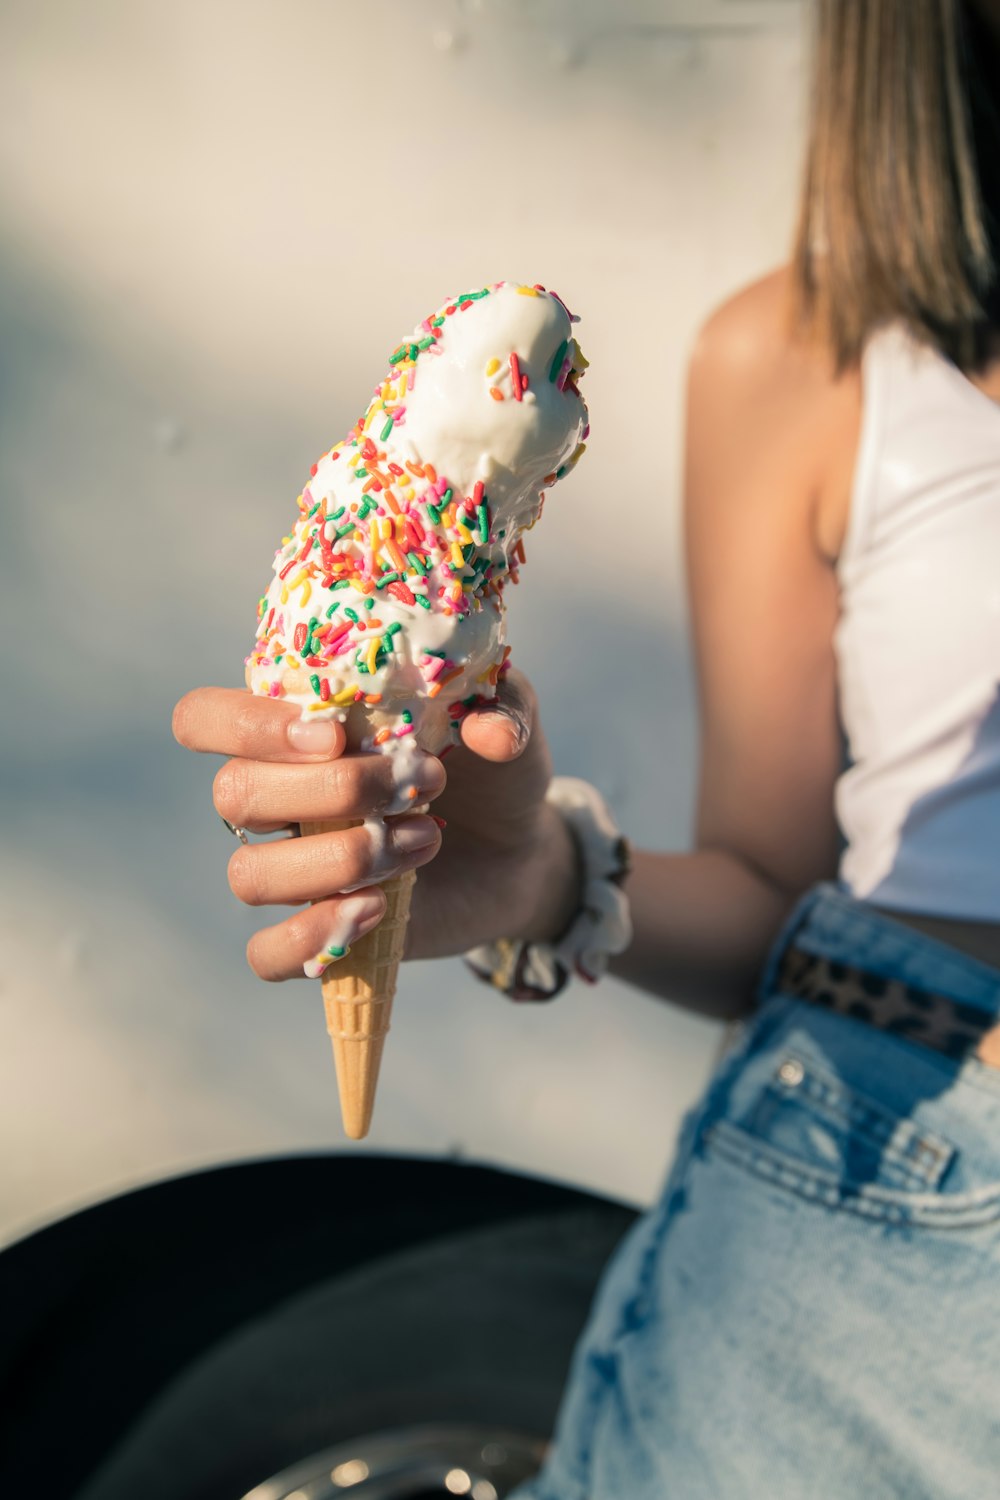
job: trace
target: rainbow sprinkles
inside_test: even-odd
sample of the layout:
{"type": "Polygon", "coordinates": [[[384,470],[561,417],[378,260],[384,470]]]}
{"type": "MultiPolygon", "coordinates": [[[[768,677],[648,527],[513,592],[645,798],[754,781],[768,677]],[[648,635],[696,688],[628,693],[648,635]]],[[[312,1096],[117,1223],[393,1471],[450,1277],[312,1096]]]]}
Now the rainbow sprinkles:
{"type": "Polygon", "coordinates": [[[504,590],[524,561],[523,533],[536,523],[548,489],[572,469],[584,451],[590,423],[577,385],[587,365],[574,335],[575,319],[558,296],[542,287],[500,281],[448,300],[396,348],[367,408],[350,432],[318,460],[298,500],[299,516],[276,554],[273,579],[259,606],[256,644],[246,663],[248,684],[255,693],[296,702],[305,716],[336,716],[348,722],[352,744],[367,748],[413,737],[436,753],[457,735],[457,724],[472,705],[493,697],[509,651],[504,642],[504,590]]]}

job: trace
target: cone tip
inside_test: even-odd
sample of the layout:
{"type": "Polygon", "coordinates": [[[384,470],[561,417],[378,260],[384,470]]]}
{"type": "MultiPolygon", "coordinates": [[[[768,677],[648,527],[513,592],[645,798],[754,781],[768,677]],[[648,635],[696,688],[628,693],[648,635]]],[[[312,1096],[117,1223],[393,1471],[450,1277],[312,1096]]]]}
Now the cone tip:
{"type": "Polygon", "coordinates": [[[374,1105],[374,1090],[364,1098],[341,1098],[341,1107],[343,1128],[347,1137],[353,1140],[361,1140],[369,1134],[374,1105]]]}

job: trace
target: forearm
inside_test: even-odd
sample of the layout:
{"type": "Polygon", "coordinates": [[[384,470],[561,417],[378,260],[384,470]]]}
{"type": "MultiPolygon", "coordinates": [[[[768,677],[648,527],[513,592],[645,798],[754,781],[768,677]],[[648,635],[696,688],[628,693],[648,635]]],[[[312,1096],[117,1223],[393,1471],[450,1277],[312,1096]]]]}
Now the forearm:
{"type": "Polygon", "coordinates": [[[663,853],[636,850],[627,884],[634,930],[633,941],[627,951],[611,960],[611,974],[709,1018],[730,1020],[752,1008],[754,992],[768,951],[796,897],[774,886],[735,855],[721,850],[663,853]]]}
{"type": "MultiPolygon", "coordinates": [[[[676,853],[633,850],[632,869],[626,881],[634,933],[629,949],[609,961],[610,974],[703,1016],[729,1021],[750,1011],[766,955],[796,897],[772,883],[733,853],[715,849],[676,853]]],[[[560,815],[546,807],[532,858],[519,864],[511,889],[518,893],[511,903],[524,913],[515,934],[533,941],[552,941],[563,933],[581,904],[581,876],[574,841],[560,815]]]]}

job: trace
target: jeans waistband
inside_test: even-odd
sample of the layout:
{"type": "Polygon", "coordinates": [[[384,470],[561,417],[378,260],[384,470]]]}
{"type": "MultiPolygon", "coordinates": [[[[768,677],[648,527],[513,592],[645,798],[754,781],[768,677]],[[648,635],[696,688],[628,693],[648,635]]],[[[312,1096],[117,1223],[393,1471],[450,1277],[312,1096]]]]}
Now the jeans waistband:
{"type": "Polygon", "coordinates": [[[759,1003],[771,995],[782,955],[792,943],[809,952],[945,995],[994,1014],[1000,1013],[1000,970],[886,916],[833,881],[818,883],[804,893],[786,919],[769,952],[756,995],[759,1003]]]}

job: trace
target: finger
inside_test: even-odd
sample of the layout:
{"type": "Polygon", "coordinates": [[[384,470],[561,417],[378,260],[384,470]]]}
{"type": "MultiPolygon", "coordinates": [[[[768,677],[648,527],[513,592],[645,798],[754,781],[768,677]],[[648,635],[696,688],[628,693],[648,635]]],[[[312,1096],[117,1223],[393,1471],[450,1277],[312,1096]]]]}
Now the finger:
{"type": "Polygon", "coordinates": [[[512,670],[500,677],[497,700],[471,710],[461,722],[461,737],[467,747],[486,760],[497,762],[511,761],[523,753],[529,742],[537,711],[537,699],[530,682],[522,673],[512,670]]]}
{"type": "Polygon", "coordinates": [[[299,764],[232,759],[221,767],[213,783],[213,799],[216,810],[231,823],[258,832],[290,823],[400,813],[440,794],[446,782],[445,768],[437,758],[425,754],[402,758],[375,753],[351,754],[323,762],[299,764]]]}
{"type": "Polygon", "coordinates": [[[205,687],[188,692],[177,704],[173,713],[172,727],[175,738],[188,749],[256,760],[300,762],[331,758],[342,754],[346,740],[344,727],[335,720],[303,719],[295,705],[257,696],[244,689],[205,687]]]}
{"type": "Polygon", "coordinates": [[[385,880],[400,872],[428,862],[437,853],[441,839],[440,828],[430,817],[420,815],[370,823],[351,828],[297,838],[242,846],[231,856],[228,869],[229,883],[235,895],[247,905],[286,904],[318,899],[385,880]]]}
{"type": "Polygon", "coordinates": [[[249,966],[263,980],[276,981],[297,977],[318,977],[330,964],[336,962],[335,949],[348,949],[362,936],[378,925],[385,913],[386,899],[380,887],[366,887],[353,894],[333,897],[321,901],[273,926],[257,931],[246,946],[249,966]]]}

